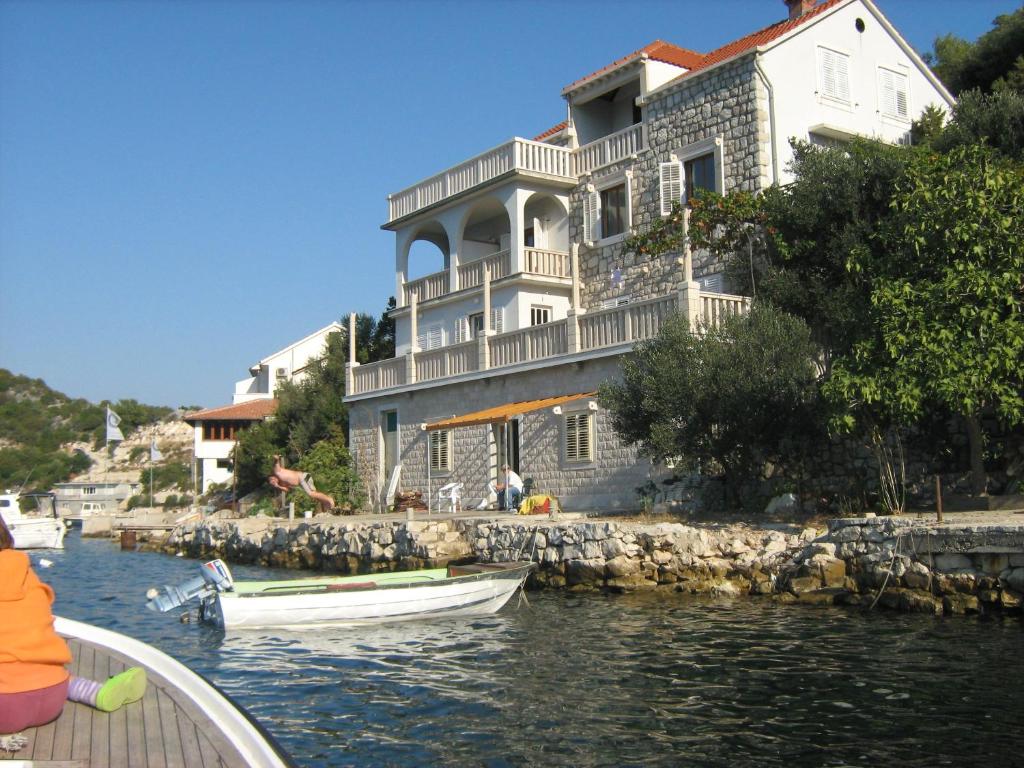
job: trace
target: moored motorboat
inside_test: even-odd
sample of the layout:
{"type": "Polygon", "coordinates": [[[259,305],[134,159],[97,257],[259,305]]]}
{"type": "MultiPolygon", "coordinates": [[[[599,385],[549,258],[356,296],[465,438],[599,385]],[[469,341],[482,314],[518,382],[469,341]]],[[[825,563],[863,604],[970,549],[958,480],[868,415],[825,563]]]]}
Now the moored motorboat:
{"type": "MultiPolygon", "coordinates": [[[[19,498],[19,494],[8,491],[0,495],[0,515],[13,536],[15,548],[20,549],[53,548],[62,549],[66,526],[63,520],[56,516],[51,508],[51,514],[26,515],[21,512],[19,498]]],[[[52,506],[52,494],[28,494],[39,499],[47,498],[52,506]]]]}
{"type": "Polygon", "coordinates": [[[150,591],[147,607],[164,613],[192,599],[200,600],[200,616],[222,628],[288,626],[339,626],[446,617],[487,615],[498,611],[521,586],[535,566],[533,562],[514,562],[450,565],[446,568],[352,576],[333,576],[267,581],[234,581],[222,561],[216,560],[202,565],[202,575],[184,584],[150,591]]]}

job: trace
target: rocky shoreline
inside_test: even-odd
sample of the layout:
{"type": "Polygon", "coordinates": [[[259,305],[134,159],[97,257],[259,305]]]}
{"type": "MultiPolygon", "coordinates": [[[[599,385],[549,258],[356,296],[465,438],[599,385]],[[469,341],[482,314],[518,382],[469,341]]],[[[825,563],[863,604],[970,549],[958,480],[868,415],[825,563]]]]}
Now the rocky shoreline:
{"type": "Polygon", "coordinates": [[[467,561],[533,560],[540,566],[527,586],[578,591],[668,589],[694,594],[753,595],[785,603],[860,605],[934,614],[1020,613],[1024,588],[1024,524],[939,525],[909,518],[876,517],[832,519],[825,531],[794,526],[756,528],[740,524],[699,526],[662,522],[591,520],[579,515],[538,518],[506,516],[500,518],[362,519],[322,517],[297,521],[262,518],[192,521],[149,543],[149,548],[196,558],[220,557],[229,562],[350,573],[413,569],[467,561]]]}

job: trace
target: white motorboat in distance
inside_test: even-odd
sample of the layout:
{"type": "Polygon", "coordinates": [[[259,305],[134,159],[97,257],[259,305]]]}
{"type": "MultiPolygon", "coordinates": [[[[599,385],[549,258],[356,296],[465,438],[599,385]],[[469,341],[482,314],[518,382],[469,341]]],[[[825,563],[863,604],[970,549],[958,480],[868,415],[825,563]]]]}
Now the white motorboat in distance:
{"type": "Polygon", "coordinates": [[[267,581],[233,581],[227,568],[220,559],[202,565],[202,575],[184,584],[149,591],[147,607],[164,613],[194,598],[200,599],[200,616],[224,629],[247,627],[345,626],[432,618],[487,615],[497,612],[522,585],[536,564],[531,562],[514,562],[450,565],[445,568],[351,576],[333,576],[267,581]]]}
{"type": "Polygon", "coordinates": [[[25,515],[20,510],[19,494],[8,491],[0,495],[0,515],[13,536],[15,549],[55,548],[63,549],[63,541],[66,530],[66,526],[63,520],[56,516],[52,494],[40,493],[25,495],[35,497],[43,510],[49,501],[50,514],[25,515]]]}

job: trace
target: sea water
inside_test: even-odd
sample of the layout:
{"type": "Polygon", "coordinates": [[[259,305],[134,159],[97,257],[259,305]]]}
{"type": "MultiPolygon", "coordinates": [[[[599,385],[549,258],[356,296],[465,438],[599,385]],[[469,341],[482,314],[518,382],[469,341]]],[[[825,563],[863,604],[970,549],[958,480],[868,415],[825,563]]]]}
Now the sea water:
{"type": "MultiPolygon", "coordinates": [[[[82,539],[74,532],[63,551],[32,552],[38,575],[55,588],[57,614],[103,626],[151,643],[209,678],[252,714],[302,766],[1023,766],[1024,625],[1019,618],[940,618],[824,607],[781,606],[759,599],[703,600],[670,592],[618,595],[530,592],[524,602],[515,597],[498,615],[472,620],[439,620],[332,630],[222,632],[194,622],[196,611],[155,614],[144,607],[148,587],[183,581],[197,574],[197,561],[150,553],[126,552],[107,540],[82,539]]],[[[235,565],[236,578],[280,578],[283,571],[235,565]]]]}

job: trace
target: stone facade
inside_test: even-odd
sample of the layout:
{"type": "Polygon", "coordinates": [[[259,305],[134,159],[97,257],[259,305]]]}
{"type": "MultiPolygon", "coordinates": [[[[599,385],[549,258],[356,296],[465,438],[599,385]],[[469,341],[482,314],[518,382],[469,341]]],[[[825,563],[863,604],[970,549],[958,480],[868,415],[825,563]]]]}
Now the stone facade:
{"type": "MultiPolygon", "coordinates": [[[[618,376],[619,357],[612,356],[517,373],[512,373],[423,388],[411,392],[350,403],[350,443],[360,475],[371,496],[379,498],[382,482],[380,464],[380,411],[397,410],[399,426],[399,459],[402,465],[401,489],[427,489],[427,434],[419,425],[509,403],[562,395],[596,391],[602,382],[618,376]]],[[[564,415],[557,415],[549,408],[527,412],[520,417],[520,476],[533,481],[535,491],[557,497],[563,509],[637,509],[641,503],[636,490],[651,478],[652,464],[638,455],[636,449],[622,444],[612,430],[608,414],[602,407],[592,412],[588,404],[597,398],[589,398],[564,405],[564,412],[589,411],[592,415],[593,460],[585,463],[567,463],[564,454],[564,415]]],[[[456,428],[450,432],[451,472],[430,476],[433,494],[446,482],[463,482],[463,504],[475,506],[486,496],[488,483],[498,475],[497,452],[493,427],[487,424],[456,428]]],[[[436,496],[430,506],[438,506],[436,496]]]]}
{"type": "MultiPolygon", "coordinates": [[[[767,98],[754,69],[752,54],[712,70],[686,78],[677,86],[658,92],[646,107],[647,148],[631,161],[602,167],[583,179],[571,195],[570,236],[573,242],[583,242],[583,202],[589,186],[599,186],[605,181],[630,175],[632,230],[643,232],[660,216],[659,164],[671,161],[673,155],[699,142],[720,139],[724,193],[738,190],[759,191],[771,183],[767,98]]],[[[668,254],[652,259],[625,252],[622,238],[594,248],[580,247],[581,301],[585,308],[597,308],[602,301],[627,293],[633,301],[651,298],[676,290],[685,278],[678,254],[668,254]],[[615,266],[621,270],[625,282],[621,290],[613,289],[608,278],[615,266]]],[[[698,280],[721,271],[722,266],[703,251],[694,254],[693,277],[698,280]]]]}

